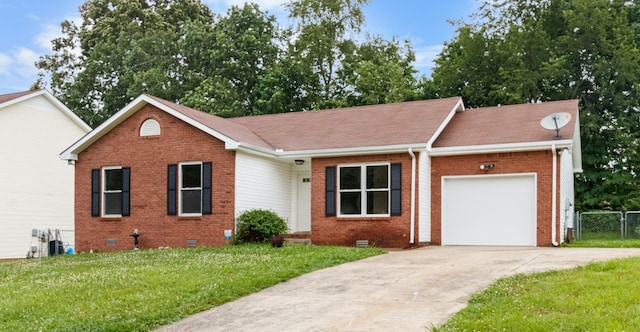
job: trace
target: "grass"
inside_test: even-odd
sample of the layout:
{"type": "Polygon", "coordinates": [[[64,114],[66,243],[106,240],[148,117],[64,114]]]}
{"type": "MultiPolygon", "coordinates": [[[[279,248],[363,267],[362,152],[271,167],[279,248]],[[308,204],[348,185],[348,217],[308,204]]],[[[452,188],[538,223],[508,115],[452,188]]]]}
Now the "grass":
{"type": "Polygon", "coordinates": [[[327,247],[315,246],[289,246],[274,248],[268,245],[245,245],[211,248],[149,250],[71,255],[0,263],[0,331],[146,331],[176,321],[193,314],[252,293],[286,280],[319,269],[380,254],[381,250],[370,248],[327,247]]]}
{"type": "Polygon", "coordinates": [[[634,237],[629,237],[622,240],[620,232],[583,232],[580,241],[574,241],[566,246],[571,247],[580,247],[603,248],[640,248],[640,238],[634,237]]]}
{"type": "MultiPolygon", "coordinates": [[[[472,296],[467,307],[458,313],[442,326],[433,328],[433,332],[464,331],[620,331],[640,331],[640,290],[637,286],[637,282],[640,278],[640,258],[634,257],[590,264],[572,269],[516,276],[500,279],[486,290],[472,296]]],[[[640,248],[640,238],[620,239],[620,234],[598,234],[583,234],[582,239],[566,245],[572,247],[629,248],[640,248]]]]}
{"type": "Polygon", "coordinates": [[[470,300],[468,307],[458,313],[444,325],[433,329],[434,332],[459,331],[640,331],[640,288],[636,286],[640,278],[640,258],[635,257],[595,263],[573,269],[515,276],[499,280],[487,289],[473,296],[470,300]]]}

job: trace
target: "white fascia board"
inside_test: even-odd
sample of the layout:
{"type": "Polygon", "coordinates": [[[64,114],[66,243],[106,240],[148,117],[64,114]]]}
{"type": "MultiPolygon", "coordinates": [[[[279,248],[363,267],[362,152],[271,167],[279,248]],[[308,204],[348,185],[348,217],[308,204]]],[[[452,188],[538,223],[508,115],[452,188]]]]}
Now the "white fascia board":
{"type": "Polygon", "coordinates": [[[144,95],[142,95],[148,103],[153,105],[160,109],[185,122],[198,129],[224,142],[226,146],[233,146],[239,143],[223,134],[197,121],[192,118],[187,116],[182,113],[177,111],[170,107],[144,95]]]}
{"type": "Polygon", "coordinates": [[[435,141],[448,125],[454,116],[458,112],[464,112],[465,110],[464,103],[461,97],[458,102],[450,112],[434,133],[431,138],[427,143],[427,150],[431,150],[432,146],[435,141]]]}
{"type": "Polygon", "coordinates": [[[573,140],[554,140],[552,141],[533,142],[521,143],[493,144],[489,145],[466,146],[462,146],[438,148],[433,148],[428,155],[433,156],[468,155],[471,154],[496,153],[548,150],[554,145],[555,145],[557,149],[564,148],[571,148],[573,144],[573,140]]]}
{"type": "Polygon", "coordinates": [[[65,160],[77,160],[77,155],[100,138],[110,131],[129,117],[147,104],[150,104],[195,127],[219,139],[224,142],[226,146],[232,146],[237,143],[228,137],[175,110],[168,106],[161,103],[146,95],[140,95],[118,112],[64,151],[59,154],[59,158],[65,160]]]}
{"type": "Polygon", "coordinates": [[[426,151],[427,147],[425,143],[421,144],[412,144],[400,145],[382,146],[360,147],[355,147],[336,149],[307,150],[289,151],[267,149],[240,143],[237,149],[251,154],[255,154],[267,157],[278,159],[309,158],[334,157],[362,155],[382,154],[399,153],[406,153],[410,148],[414,151],[426,151]]]}
{"type": "Polygon", "coordinates": [[[141,95],[123,108],[89,133],[81,138],[68,148],[59,154],[59,158],[65,160],[77,160],[77,155],[111,130],[149,102],[147,97],[141,95]]]}

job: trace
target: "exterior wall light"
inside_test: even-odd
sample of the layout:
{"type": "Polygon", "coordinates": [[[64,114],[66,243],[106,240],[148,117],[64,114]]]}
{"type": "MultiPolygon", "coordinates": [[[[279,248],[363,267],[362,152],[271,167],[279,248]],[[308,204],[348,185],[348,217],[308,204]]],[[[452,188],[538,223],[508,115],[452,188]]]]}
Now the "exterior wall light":
{"type": "Polygon", "coordinates": [[[488,163],[490,164],[482,164],[480,165],[480,169],[485,171],[489,171],[489,170],[494,168],[496,166],[492,163],[488,163]]]}
{"type": "Polygon", "coordinates": [[[296,159],[295,162],[295,164],[300,166],[301,165],[302,165],[306,162],[302,159],[296,159]]]}

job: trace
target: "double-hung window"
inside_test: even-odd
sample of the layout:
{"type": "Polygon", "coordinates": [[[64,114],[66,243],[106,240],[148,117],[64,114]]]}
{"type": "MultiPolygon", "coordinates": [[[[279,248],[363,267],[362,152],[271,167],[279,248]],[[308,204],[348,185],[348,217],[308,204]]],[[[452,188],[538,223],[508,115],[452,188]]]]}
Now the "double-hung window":
{"type": "Polygon", "coordinates": [[[389,164],[364,164],[360,165],[347,165],[339,166],[339,174],[338,178],[339,184],[338,203],[339,201],[339,214],[345,216],[389,216],[390,202],[390,169],[389,164]]]}
{"type": "Polygon", "coordinates": [[[122,167],[105,167],[103,170],[103,216],[120,216],[122,213],[122,192],[123,184],[122,167]]]}
{"type": "Polygon", "coordinates": [[[100,169],[93,169],[91,179],[92,194],[91,199],[91,210],[92,216],[113,217],[130,216],[130,168],[118,166],[107,166],[100,169]]]}
{"type": "Polygon", "coordinates": [[[179,171],[179,192],[180,196],[179,200],[180,210],[180,215],[198,215],[202,214],[202,188],[203,190],[202,181],[202,162],[186,162],[180,164],[179,171]]]}
{"type": "Polygon", "coordinates": [[[212,180],[212,162],[189,161],[176,164],[169,164],[167,176],[167,215],[192,216],[196,216],[212,214],[212,192],[211,188],[212,180]]]}

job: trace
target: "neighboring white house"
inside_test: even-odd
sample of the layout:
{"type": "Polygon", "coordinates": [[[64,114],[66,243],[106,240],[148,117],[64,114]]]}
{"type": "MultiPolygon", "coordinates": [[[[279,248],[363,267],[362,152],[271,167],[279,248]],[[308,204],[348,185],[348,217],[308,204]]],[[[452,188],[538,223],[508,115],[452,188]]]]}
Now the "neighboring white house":
{"type": "Polygon", "coordinates": [[[89,132],[91,128],[46,90],[35,90],[23,92],[0,95],[0,174],[0,259],[27,257],[33,246],[41,247],[45,256],[49,244],[38,241],[37,237],[32,237],[32,229],[48,231],[60,230],[63,245],[74,245],[74,168],[58,158],[58,154],[71,144],[89,132]]]}

